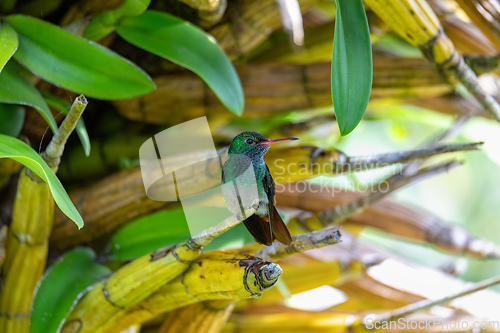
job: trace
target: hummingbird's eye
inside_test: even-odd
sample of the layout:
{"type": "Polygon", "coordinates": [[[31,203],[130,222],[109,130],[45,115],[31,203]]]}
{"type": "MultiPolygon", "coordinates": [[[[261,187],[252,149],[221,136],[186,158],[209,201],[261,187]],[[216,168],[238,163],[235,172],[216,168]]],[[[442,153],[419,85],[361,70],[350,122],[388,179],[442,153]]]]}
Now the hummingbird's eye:
{"type": "Polygon", "coordinates": [[[255,143],[254,140],[250,139],[246,139],[245,142],[247,145],[251,145],[255,143]]]}

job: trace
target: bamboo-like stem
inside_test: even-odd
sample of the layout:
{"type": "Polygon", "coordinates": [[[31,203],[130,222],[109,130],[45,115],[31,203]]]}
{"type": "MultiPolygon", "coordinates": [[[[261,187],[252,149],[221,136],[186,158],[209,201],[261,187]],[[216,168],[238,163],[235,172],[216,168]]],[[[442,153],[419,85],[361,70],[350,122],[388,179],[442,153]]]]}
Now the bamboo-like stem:
{"type": "Polygon", "coordinates": [[[435,300],[426,299],[403,307],[376,315],[365,315],[361,321],[366,323],[367,318],[373,319],[378,322],[390,321],[416,312],[428,309],[434,306],[444,304],[456,299],[473,293],[487,288],[500,283],[500,276],[497,276],[481,281],[459,292],[454,293],[448,296],[435,300]]]}
{"type": "Polygon", "coordinates": [[[227,0],[179,0],[197,11],[198,19],[198,25],[204,28],[209,28],[220,22],[225,12],[227,5],[227,0]]]}
{"type": "Polygon", "coordinates": [[[53,170],[57,170],[63,153],[66,142],[72,132],[75,128],[77,123],[86,107],[88,103],[84,95],[80,95],[74,101],[70,110],[56,133],[53,137],[42,156],[47,163],[53,170]]]}
{"type": "MultiPolygon", "coordinates": [[[[285,112],[331,106],[330,70],[331,62],[321,62],[304,65],[275,63],[241,65],[236,67],[246,96],[244,117],[261,117],[285,112]]],[[[193,73],[182,72],[159,76],[153,78],[158,89],[140,98],[113,102],[119,113],[130,119],[149,123],[166,124],[185,121],[205,115],[212,119],[227,119],[233,116],[219,101],[214,93],[210,91],[202,80],[193,73]],[[171,110],[167,113],[160,110],[171,110]]],[[[396,58],[374,54],[372,99],[390,97],[435,97],[449,93],[452,89],[432,64],[421,58],[396,58]]]]}
{"type": "Polygon", "coordinates": [[[420,169],[408,175],[409,172],[402,172],[388,178],[383,182],[387,184],[387,188],[383,189],[380,186],[366,195],[349,203],[337,206],[331,209],[326,210],[318,214],[318,218],[327,225],[340,223],[350,216],[362,211],[368,206],[386,196],[390,193],[409,184],[434,175],[437,174],[448,171],[462,165],[462,163],[453,161],[432,166],[420,169]]]}
{"type": "Polygon", "coordinates": [[[485,10],[482,5],[477,3],[477,1],[469,0],[457,0],[457,2],[460,6],[466,13],[471,20],[498,49],[500,46],[500,24],[494,19],[488,19],[492,16],[486,17],[482,14],[485,10]]]}
{"type": "Polygon", "coordinates": [[[275,242],[275,243],[262,249],[255,253],[256,256],[268,261],[273,261],[278,260],[290,255],[312,249],[336,244],[341,241],[341,235],[339,231],[339,227],[334,227],[332,228],[326,228],[322,230],[293,236],[291,244],[287,245],[275,242]]]}
{"type": "MultiPolygon", "coordinates": [[[[68,317],[68,321],[63,332],[74,332],[71,323],[74,319],[80,321],[85,328],[80,332],[96,332],[116,317],[123,314],[123,309],[129,309],[144,300],[184,272],[194,260],[198,259],[201,253],[201,247],[207,244],[216,237],[242,221],[243,217],[254,214],[259,205],[255,204],[253,206],[244,210],[244,214],[236,214],[229,217],[214,227],[203,232],[199,235],[175,246],[157,250],[152,253],[139,258],[123,266],[102,282],[92,287],[78,302],[68,317]]],[[[193,295],[185,295],[192,299],[193,295]]]]}
{"type": "Polygon", "coordinates": [[[466,63],[461,58],[457,65],[446,69],[459,81],[459,82],[463,84],[466,88],[476,99],[483,107],[486,112],[494,119],[500,123],[500,104],[480,86],[476,75],[466,63]]]}

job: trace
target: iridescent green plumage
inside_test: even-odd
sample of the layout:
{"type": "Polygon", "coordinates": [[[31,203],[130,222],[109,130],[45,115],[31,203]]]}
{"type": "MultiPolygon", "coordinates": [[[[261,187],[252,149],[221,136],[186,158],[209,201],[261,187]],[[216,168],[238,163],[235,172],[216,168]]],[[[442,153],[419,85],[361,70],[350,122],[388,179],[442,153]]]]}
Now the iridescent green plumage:
{"type": "Polygon", "coordinates": [[[259,207],[255,215],[249,217],[243,222],[258,243],[270,245],[275,238],[285,244],[291,243],[291,237],[286,227],[274,206],[275,198],[275,184],[263,157],[268,150],[271,144],[284,141],[296,140],[293,138],[269,140],[257,132],[242,132],[234,138],[228,150],[229,158],[224,164],[222,173],[223,193],[228,209],[234,213],[241,212],[245,203],[250,203],[258,197],[259,201],[259,207]],[[261,219],[267,215],[269,222],[261,219]],[[232,184],[230,187],[224,184],[232,184]]]}

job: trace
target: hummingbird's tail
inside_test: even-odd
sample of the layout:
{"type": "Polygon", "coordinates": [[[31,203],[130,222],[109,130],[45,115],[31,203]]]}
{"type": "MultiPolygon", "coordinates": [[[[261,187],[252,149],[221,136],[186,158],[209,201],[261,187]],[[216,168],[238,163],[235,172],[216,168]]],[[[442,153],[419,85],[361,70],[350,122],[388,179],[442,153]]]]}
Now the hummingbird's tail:
{"type": "Polygon", "coordinates": [[[272,232],[271,230],[269,222],[260,217],[259,215],[255,214],[252,215],[245,220],[243,222],[248,231],[251,233],[257,243],[269,246],[273,241],[275,239],[284,244],[289,245],[292,241],[291,236],[286,226],[278,212],[273,205],[273,213],[272,232]]]}
{"type": "Polygon", "coordinates": [[[274,205],[273,206],[273,219],[272,228],[273,240],[275,239],[282,243],[286,245],[289,245],[292,241],[292,239],[290,234],[286,226],[274,205]]]}
{"type": "Polygon", "coordinates": [[[257,243],[269,246],[273,241],[270,228],[269,223],[256,214],[254,214],[249,217],[243,221],[244,224],[247,229],[252,235],[257,243]]]}

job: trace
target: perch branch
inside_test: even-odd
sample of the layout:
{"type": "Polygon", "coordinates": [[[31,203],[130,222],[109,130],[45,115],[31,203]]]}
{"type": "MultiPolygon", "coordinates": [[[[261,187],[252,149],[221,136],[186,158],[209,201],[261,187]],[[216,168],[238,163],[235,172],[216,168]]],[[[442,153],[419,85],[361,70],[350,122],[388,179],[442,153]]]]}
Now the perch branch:
{"type": "Polygon", "coordinates": [[[332,228],[327,228],[322,230],[296,235],[292,237],[292,242],[290,245],[286,245],[276,242],[272,245],[264,248],[255,253],[256,256],[268,261],[273,261],[281,259],[292,254],[301,252],[312,249],[326,246],[336,244],[341,241],[341,235],[339,231],[340,227],[334,227],[332,228]]]}

